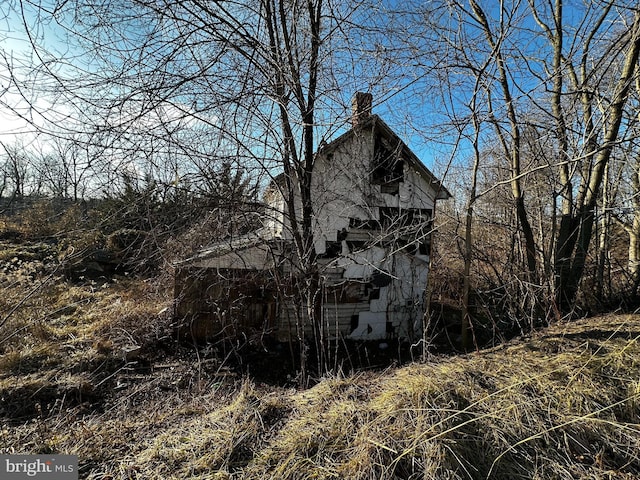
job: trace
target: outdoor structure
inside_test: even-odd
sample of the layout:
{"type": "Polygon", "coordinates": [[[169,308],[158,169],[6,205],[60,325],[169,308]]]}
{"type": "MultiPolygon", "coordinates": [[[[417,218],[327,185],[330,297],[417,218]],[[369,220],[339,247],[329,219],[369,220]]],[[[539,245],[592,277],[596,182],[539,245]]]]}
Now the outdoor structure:
{"type": "MultiPolygon", "coordinates": [[[[413,340],[420,337],[424,313],[433,217],[436,201],[449,198],[450,194],[408,147],[377,115],[372,114],[372,96],[366,93],[357,93],[353,101],[352,128],[331,142],[320,147],[315,160],[311,190],[314,216],[313,235],[321,284],[323,329],[330,337],[360,340],[404,339],[413,340]]],[[[301,281],[293,275],[296,261],[285,198],[284,175],[273,180],[264,197],[267,213],[263,228],[249,235],[217,243],[177,265],[175,279],[176,315],[196,338],[210,338],[219,335],[266,335],[281,342],[298,338],[302,312],[291,293],[292,282],[301,281]]],[[[294,205],[300,205],[299,198],[294,198],[294,205]]]]}

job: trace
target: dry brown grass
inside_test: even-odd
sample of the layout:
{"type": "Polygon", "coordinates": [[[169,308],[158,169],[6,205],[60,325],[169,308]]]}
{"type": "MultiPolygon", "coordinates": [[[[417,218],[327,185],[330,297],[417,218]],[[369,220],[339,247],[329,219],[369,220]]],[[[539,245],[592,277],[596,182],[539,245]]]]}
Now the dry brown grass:
{"type": "Polygon", "coordinates": [[[29,419],[35,415],[42,418],[76,407],[90,408],[97,403],[102,403],[105,389],[112,386],[111,378],[114,372],[123,367],[123,350],[131,346],[150,345],[167,326],[168,316],[158,313],[171,303],[165,296],[160,295],[144,281],[121,278],[105,282],[72,283],[64,278],[56,260],[55,246],[43,244],[0,245],[0,255],[10,259],[0,267],[0,399],[0,416],[14,420],[29,419]]]}
{"type": "MultiPolygon", "coordinates": [[[[555,327],[529,340],[458,358],[445,358],[377,373],[362,373],[351,377],[328,379],[305,391],[260,387],[247,380],[239,384],[212,381],[198,389],[167,389],[155,376],[128,389],[103,413],[80,414],[70,410],[5,430],[5,442],[16,450],[35,452],[45,449],[79,455],[86,478],[176,478],[310,479],[503,478],[637,478],[640,473],[640,344],[640,316],[608,316],[555,327]]],[[[173,376],[186,375],[186,371],[178,367],[173,376]]]]}
{"type": "MultiPolygon", "coordinates": [[[[0,368],[0,452],[24,453],[54,452],[79,455],[82,478],[103,479],[512,479],[580,478],[589,479],[629,479],[640,478],[640,315],[612,315],[555,326],[528,338],[483,352],[375,372],[325,379],[308,390],[282,389],[224,375],[220,367],[194,355],[158,355],[157,339],[166,333],[166,318],[159,313],[170,301],[147,282],[123,279],[103,285],[75,285],[56,278],[20,307],[1,331],[3,339],[8,328],[22,331],[1,345],[0,368]],[[143,348],[142,358],[131,361],[121,352],[131,344],[143,348]]],[[[3,301],[7,306],[29,290],[29,282],[6,285],[3,301]]]]}
{"type": "Polygon", "coordinates": [[[411,365],[383,375],[329,382],[301,396],[295,405],[304,405],[304,414],[289,422],[248,467],[244,478],[612,478],[636,478],[640,473],[640,434],[638,402],[639,319],[635,317],[610,317],[570,326],[574,333],[556,329],[528,343],[501,348],[494,351],[422,365],[411,365]],[[552,353],[541,353],[555,342],[563,347],[552,353]],[[598,331],[603,323],[613,327],[610,333],[598,331]]]}

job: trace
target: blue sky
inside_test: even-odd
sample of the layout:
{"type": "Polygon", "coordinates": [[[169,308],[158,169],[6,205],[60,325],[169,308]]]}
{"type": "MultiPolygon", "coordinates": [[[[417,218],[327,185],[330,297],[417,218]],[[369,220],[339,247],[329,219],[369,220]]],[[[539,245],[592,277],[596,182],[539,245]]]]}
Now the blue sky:
{"type": "MultiPolygon", "coordinates": [[[[57,23],[49,18],[46,22],[41,22],[32,7],[26,2],[22,3],[24,9],[21,13],[13,8],[19,6],[20,2],[5,2],[0,7],[0,45],[5,58],[16,67],[28,67],[29,62],[39,63],[39,59],[33,55],[31,44],[25,30],[25,20],[35,41],[43,46],[46,51],[60,58],[70,55],[69,47],[63,40],[65,33],[57,23]]],[[[42,96],[34,97],[27,87],[19,93],[13,84],[8,91],[3,91],[0,101],[0,139],[10,142],[12,138],[22,136],[31,141],[35,128],[19,116],[24,116],[41,128],[45,127],[44,120],[37,115],[37,111],[47,111],[51,106],[50,100],[42,96]],[[36,109],[30,108],[30,102],[36,109]]],[[[403,115],[393,114],[398,112],[397,106],[411,91],[405,90],[401,80],[395,89],[374,99],[374,111],[380,115],[418,152],[425,148],[413,131],[404,127],[405,123],[403,115]]],[[[350,86],[346,86],[342,95],[348,106],[351,96],[358,90],[367,90],[376,87],[354,81],[350,86]]],[[[9,77],[6,65],[0,64],[0,81],[4,87],[9,85],[9,77]]],[[[18,68],[14,73],[22,80],[26,80],[26,69],[18,68]]],[[[341,132],[335,131],[334,137],[341,132]]],[[[326,119],[331,122],[336,119],[326,119]]],[[[64,115],[65,111],[58,114],[64,115]]]]}
{"type": "Polygon", "coordinates": [[[33,143],[38,128],[46,128],[46,121],[38,112],[50,112],[54,118],[61,118],[64,112],[53,115],[53,98],[37,94],[28,85],[37,78],[37,70],[32,72],[32,67],[41,65],[41,60],[33,51],[31,40],[46,45],[48,52],[61,56],[65,54],[66,46],[60,40],[60,33],[53,22],[46,24],[38,22],[33,9],[25,2],[22,12],[15,10],[20,2],[3,2],[0,6],[0,46],[3,58],[0,62],[0,82],[2,86],[0,98],[0,140],[9,143],[33,143]],[[27,35],[26,22],[32,39],[27,35]],[[8,66],[12,68],[12,79],[8,66]]]}
{"type": "MultiPolygon", "coordinates": [[[[404,53],[382,65],[375,62],[353,64],[349,72],[350,51],[346,51],[338,62],[345,61],[340,95],[347,106],[352,96],[357,90],[370,91],[374,94],[374,112],[381,116],[432,170],[437,174],[441,164],[445,164],[455,152],[455,162],[462,166],[469,157],[469,150],[463,145],[457,149],[453,149],[456,138],[441,128],[449,119],[444,108],[458,109],[464,114],[468,113],[462,106],[469,96],[467,84],[453,94],[447,107],[440,100],[442,92],[434,77],[423,76],[430,66],[404,53]]],[[[74,63],[72,52],[63,40],[65,32],[51,18],[46,22],[39,22],[33,11],[28,11],[28,3],[13,0],[0,4],[0,43],[5,58],[15,66],[21,66],[32,60],[37,63],[38,59],[33,56],[21,15],[11,9],[12,5],[24,5],[26,22],[39,43],[59,59],[66,56],[74,63]]],[[[21,134],[30,142],[34,137],[34,128],[26,121],[16,116],[12,110],[30,119],[40,128],[45,128],[44,120],[34,113],[39,110],[51,112],[52,100],[45,96],[35,97],[28,88],[22,90],[22,97],[13,85],[8,91],[3,91],[0,100],[0,140],[9,142],[21,134]],[[29,102],[37,108],[30,110],[29,102]]],[[[373,59],[377,49],[393,48],[386,38],[375,33],[374,43],[366,44],[372,39],[363,39],[362,50],[370,48],[373,59]]],[[[332,139],[348,127],[348,111],[341,111],[334,107],[319,121],[334,122],[333,115],[343,115],[343,125],[332,134],[332,139]]],[[[524,54],[537,52],[536,37],[532,34],[529,38],[516,38],[517,46],[524,54]]],[[[429,46],[429,36],[427,31],[424,38],[407,38],[407,43],[418,42],[417,49],[427,50],[429,46]]],[[[57,104],[51,118],[57,121],[69,113],[65,106],[57,104]]],[[[0,82],[4,88],[8,85],[8,71],[0,62],[0,82]]],[[[535,84],[528,85],[519,78],[511,78],[532,91],[540,86],[535,84]]],[[[570,1],[565,9],[568,18],[577,13],[570,1]]],[[[530,25],[531,32],[540,31],[531,18],[527,18],[524,25],[530,25]]],[[[357,18],[359,22],[366,23],[370,12],[361,11],[362,18],[357,18]]],[[[526,76],[530,73],[525,70],[519,73],[514,69],[516,75],[526,76]]],[[[358,47],[355,38],[352,47],[358,47]]]]}

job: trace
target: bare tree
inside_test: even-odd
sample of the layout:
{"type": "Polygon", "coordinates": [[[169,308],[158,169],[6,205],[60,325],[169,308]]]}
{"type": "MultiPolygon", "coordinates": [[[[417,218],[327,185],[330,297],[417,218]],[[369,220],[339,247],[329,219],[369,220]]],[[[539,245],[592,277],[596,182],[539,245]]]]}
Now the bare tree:
{"type": "Polygon", "coordinates": [[[621,10],[620,26],[625,29],[609,34],[607,44],[595,45],[598,37],[608,26],[615,2],[607,2],[591,15],[579,41],[583,42],[581,53],[565,53],[563,41],[566,36],[562,2],[557,1],[549,21],[543,19],[540,11],[532,4],[532,11],[538,23],[549,39],[554,56],[552,72],[552,103],[560,154],[563,159],[560,163],[561,215],[555,246],[556,300],[561,312],[569,312],[573,306],[583,273],[593,231],[596,207],[607,168],[614,146],[618,142],[626,104],[637,73],[637,63],[640,50],[640,12],[633,6],[621,10]],[[572,129],[568,124],[564,98],[568,94],[572,95],[581,114],[579,131],[582,137],[579,149],[572,154],[569,144],[572,129]],[[620,78],[609,85],[597,84],[603,68],[616,68],[620,78]],[[568,93],[562,82],[566,74],[571,79],[571,89],[568,93]],[[596,108],[605,106],[600,119],[596,115],[596,108]],[[608,87],[606,96],[599,92],[598,87],[608,87]],[[608,54],[612,57],[597,57],[608,54]]]}
{"type": "Polygon", "coordinates": [[[628,238],[627,256],[626,261],[627,282],[630,286],[627,292],[632,298],[637,296],[640,283],[640,158],[638,154],[638,139],[639,127],[638,106],[640,91],[640,80],[637,76],[635,83],[635,87],[624,122],[627,141],[616,147],[605,172],[604,189],[600,210],[601,222],[607,224],[600,227],[600,250],[598,275],[604,285],[606,279],[612,281],[607,271],[612,267],[613,255],[611,251],[615,234],[615,227],[622,228],[628,238]]]}
{"type": "MultiPolygon", "coordinates": [[[[563,2],[472,2],[444,1],[422,9],[430,27],[422,35],[430,40],[439,54],[421,56],[426,80],[447,83],[439,100],[446,106],[443,123],[454,127],[459,125],[469,99],[476,91],[467,79],[481,78],[483,109],[478,118],[482,123],[480,141],[482,152],[501,152],[495,158],[509,169],[509,176],[486,188],[473,196],[490,198],[489,191],[510,185],[513,211],[523,248],[524,261],[508,280],[525,288],[512,298],[529,298],[534,306],[539,300],[536,292],[541,288],[555,293],[546,300],[546,313],[534,308],[529,315],[544,317],[554,310],[562,315],[571,313],[574,308],[592,241],[596,207],[601,198],[606,169],[615,146],[629,141],[628,122],[623,121],[630,92],[637,75],[640,26],[637,7],[634,3],[606,1],[574,8],[570,19],[563,12],[563,2]]],[[[473,151],[473,142],[470,135],[455,147],[460,151],[473,151]]],[[[486,180],[489,172],[485,166],[479,175],[486,180]]]]}
{"type": "Polygon", "coordinates": [[[28,182],[30,171],[29,159],[24,148],[18,145],[9,145],[2,143],[5,155],[3,169],[4,176],[12,186],[11,199],[20,198],[29,193],[29,187],[28,182]]]}
{"type": "Polygon", "coordinates": [[[287,228],[293,240],[296,263],[295,282],[301,312],[300,346],[310,341],[318,355],[317,371],[324,372],[329,367],[325,349],[326,337],[320,318],[321,290],[313,233],[314,208],[311,199],[315,154],[322,140],[343,128],[347,110],[337,86],[342,64],[334,61],[338,52],[348,50],[344,35],[360,5],[322,0],[298,1],[265,0],[217,4],[199,0],[122,2],[77,0],[63,3],[54,9],[36,8],[41,22],[58,22],[70,35],[70,56],[81,50],[91,56],[78,57],[59,68],[47,67],[51,74],[51,90],[70,105],[81,108],[68,131],[87,130],[87,145],[102,150],[103,171],[109,175],[106,185],[113,186],[123,171],[140,176],[165,177],[164,184],[206,185],[214,165],[232,165],[266,185],[282,171],[282,181],[275,182],[287,204],[287,228]],[[341,112],[343,124],[328,123],[328,113],[341,112]],[[305,339],[306,325],[312,326],[313,338],[305,339]]]}

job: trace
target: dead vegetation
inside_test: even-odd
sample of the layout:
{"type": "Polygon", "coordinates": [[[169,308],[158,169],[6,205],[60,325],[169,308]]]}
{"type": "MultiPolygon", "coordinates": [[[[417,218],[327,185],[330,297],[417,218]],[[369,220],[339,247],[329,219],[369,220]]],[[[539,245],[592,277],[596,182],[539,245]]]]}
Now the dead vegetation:
{"type": "Polygon", "coordinates": [[[15,251],[5,256],[10,265],[21,262],[22,268],[7,267],[3,273],[1,308],[5,321],[0,331],[0,452],[5,453],[62,453],[79,455],[82,479],[181,479],[192,478],[247,479],[404,479],[423,478],[466,479],[561,478],[628,479],[640,477],[640,315],[612,315],[556,325],[532,336],[482,352],[458,357],[435,357],[426,362],[391,369],[323,379],[311,389],[299,390],[266,385],[231,372],[217,356],[179,345],[171,336],[169,300],[152,282],[121,277],[102,282],[70,282],[56,272],[50,252],[43,246],[25,252],[15,251]]]}

